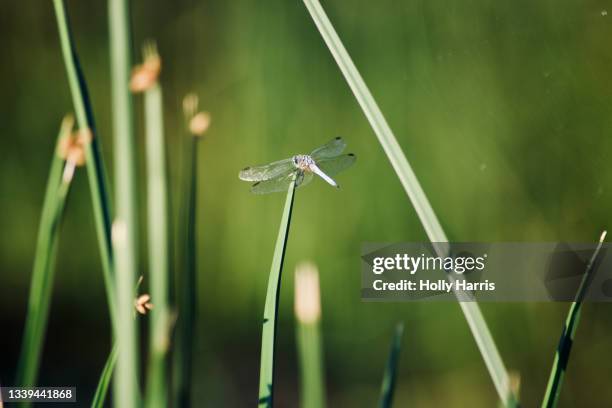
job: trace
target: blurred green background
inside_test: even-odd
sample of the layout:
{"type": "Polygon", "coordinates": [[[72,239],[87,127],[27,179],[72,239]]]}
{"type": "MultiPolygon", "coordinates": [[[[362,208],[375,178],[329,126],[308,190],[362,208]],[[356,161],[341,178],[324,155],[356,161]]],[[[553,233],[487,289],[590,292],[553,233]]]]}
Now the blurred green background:
{"type": "MultiPolygon", "coordinates": [[[[359,159],[354,167],[337,178],[343,188],[338,191],[318,180],[297,192],[281,294],[277,368],[277,402],[280,407],[296,406],[298,398],[293,309],[293,270],[297,262],[308,258],[320,265],[329,406],[372,407],[376,402],[393,327],[400,319],[406,326],[396,400],[398,406],[451,406],[490,407],[496,404],[496,392],[457,304],[373,304],[360,302],[360,243],[427,240],[414,211],[374,135],[301,1],[136,1],[131,1],[135,60],[144,39],[156,39],[163,59],[162,77],[171,172],[176,197],[184,138],[181,99],[189,90],[199,93],[202,107],[212,113],[213,124],[200,148],[198,247],[199,306],[195,398],[198,406],[251,407],[257,398],[261,317],[268,274],[284,195],[253,196],[237,177],[238,169],[306,152],[341,134],[359,159]]],[[[428,0],[399,1],[327,0],[322,3],[398,138],[451,241],[595,241],[603,228],[610,227],[612,130],[612,14],[610,1],[554,0],[498,2],[487,0],[454,1],[428,0]]],[[[55,137],[62,115],[72,110],[51,1],[25,3],[3,0],[0,16],[0,132],[0,323],[0,383],[11,386],[20,343],[40,208],[55,137]]],[[[110,346],[108,316],[85,171],[79,171],[68,205],[61,238],[56,283],[39,385],[77,385],[80,402],[88,402],[110,346]]],[[[525,407],[537,406],[542,398],[568,304],[482,304],[483,311],[507,366],[521,373],[521,394],[525,407]]],[[[609,304],[588,304],[584,309],[561,398],[561,406],[603,406],[612,400],[611,376],[612,313],[609,304]]],[[[112,183],[112,146],[106,1],[66,1],[94,106],[109,175],[112,183]]],[[[146,277],[146,250],[142,247],[141,268],[146,277]]]]}

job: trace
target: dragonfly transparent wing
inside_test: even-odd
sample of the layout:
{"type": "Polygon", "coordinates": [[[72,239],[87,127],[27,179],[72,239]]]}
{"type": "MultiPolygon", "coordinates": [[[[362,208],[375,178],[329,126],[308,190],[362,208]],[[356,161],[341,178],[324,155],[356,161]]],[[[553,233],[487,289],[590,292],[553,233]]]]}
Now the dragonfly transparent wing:
{"type": "MultiPolygon", "coordinates": [[[[251,188],[251,192],[255,194],[265,194],[277,192],[286,192],[288,189],[293,177],[293,173],[283,176],[281,176],[276,178],[255,183],[251,188]]],[[[311,172],[299,173],[296,178],[296,189],[311,182],[314,176],[311,172]]]]}
{"type": "Polygon", "coordinates": [[[326,158],[330,158],[338,156],[342,153],[346,146],[346,142],[340,137],[335,138],[326,144],[312,151],[310,155],[315,161],[326,158]]]}
{"type": "Polygon", "coordinates": [[[314,177],[314,174],[311,172],[304,172],[306,173],[302,173],[302,177],[298,178],[298,182],[297,186],[298,188],[306,185],[312,181],[314,177]]]}
{"type": "Polygon", "coordinates": [[[295,168],[291,158],[264,165],[251,167],[247,167],[240,171],[239,176],[240,179],[246,181],[261,181],[270,180],[289,173],[296,169],[295,168]]]}
{"type": "Polygon", "coordinates": [[[356,157],[354,154],[350,153],[331,158],[327,158],[316,161],[317,166],[327,175],[331,177],[339,173],[352,165],[356,161],[356,157]]]}

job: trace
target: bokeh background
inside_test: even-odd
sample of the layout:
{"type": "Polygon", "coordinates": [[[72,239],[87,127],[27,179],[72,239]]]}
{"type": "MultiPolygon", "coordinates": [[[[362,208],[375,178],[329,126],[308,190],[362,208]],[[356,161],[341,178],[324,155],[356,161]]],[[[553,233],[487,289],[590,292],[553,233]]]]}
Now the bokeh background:
{"type": "MultiPolygon", "coordinates": [[[[293,309],[293,269],[300,260],[311,259],[320,266],[329,406],[372,407],[376,402],[393,327],[398,320],[406,323],[396,400],[398,406],[451,406],[490,407],[496,404],[496,392],[458,305],[452,303],[376,304],[360,302],[360,243],[367,242],[427,240],[414,210],[301,1],[136,1],[131,1],[135,57],[144,39],[156,39],[163,59],[162,77],[171,175],[176,199],[184,138],[181,99],[189,90],[199,93],[202,107],[211,112],[214,122],[200,148],[198,244],[199,311],[195,368],[197,407],[251,407],[257,398],[261,317],[270,262],[284,199],[283,195],[253,196],[237,177],[238,169],[308,151],[341,134],[359,159],[353,168],[337,177],[343,188],[338,191],[317,180],[297,193],[281,295],[276,386],[278,407],[296,406],[298,395],[293,309]]],[[[612,2],[595,0],[469,1],[325,0],[323,4],[399,140],[450,239],[460,241],[595,241],[603,228],[610,227],[612,202],[610,159],[612,152],[612,2]]],[[[51,1],[21,2],[2,0],[0,19],[0,118],[0,383],[11,385],[19,349],[40,209],[56,132],[63,114],[72,110],[51,1]]],[[[86,176],[80,171],[68,204],[61,237],[51,315],[39,384],[44,385],[76,385],[83,406],[88,402],[110,347],[110,332],[86,176]]],[[[483,311],[507,366],[521,374],[521,394],[525,407],[537,406],[542,398],[568,304],[482,304],[483,311]]],[[[612,401],[611,304],[588,304],[584,309],[561,398],[561,406],[604,406],[612,401]]],[[[84,70],[88,81],[110,177],[113,169],[106,1],[67,1],[84,70]]],[[[146,248],[142,248],[141,271],[147,276],[146,248]]],[[[140,99],[135,113],[141,118],[140,99]]]]}

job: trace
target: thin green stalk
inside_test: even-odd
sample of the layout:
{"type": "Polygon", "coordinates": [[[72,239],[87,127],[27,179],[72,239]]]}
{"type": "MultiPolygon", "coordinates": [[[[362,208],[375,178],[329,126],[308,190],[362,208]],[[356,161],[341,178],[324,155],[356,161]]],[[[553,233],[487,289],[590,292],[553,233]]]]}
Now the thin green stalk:
{"type": "Polygon", "coordinates": [[[278,305],[281,281],[281,275],[291,218],[292,209],[294,200],[295,184],[295,178],[289,186],[277,239],[271,267],[269,275],[262,325],[262,338],[260,364],[259,399],[259,406],[272,407],[274,394],[273,390],[274,370],[274,351],[276,335],[276,328],[278,309],[278,305]]]}
{"type": "Polygon", "coordinates": [[[82,132],[91,131],[92,141],[86,145],[86,164],[99,247],[101,255],[103,274],[111,321],[114,321],[114,307],[115,303],[113,261],[111,239],[111,209],[106,180],[106,176],[91,104],[86,83],[77,54],[63,0],[54,0],[54,5],[59,32],[62,51],[78,125],[82,132]]]}
{"type": "Polygon", "coordinates": [[[187,186],[185,190],[185,202],[186,212],[182,226],[185,230],[182,248],[182,259],[177,280],[177,292],[178,316],[176,324],[176,340],[173,355],[173,399],[177,407],[191,407],[191,395],[193,356],[193,349],[195,329],[197,298],[196,259],[196,213],[198,161],[197,148],[199,137],[191,135],[188,146],[188,154],[189,160],[187,160],[188,175],[187,186]]]}
{"type": "Polygon", "coordinates": [[[301,408],[325,408],[325,382],[322,346],[320,331],[320,317],[321,313],[318,271],[315,265],[308,263],[303,263],[296,268],[295,279],[295,311],[297,323],[297,342],[299,359],[301,386],[301,408]]]}
{"type": "Polygon", "coordinates": [[[397,375],[397,368],[398,368],[402,337],[403,337],[404,327],[403,323],[399,323],[396,327],[387,363],[385,370],[381,389],[381,393],[379,405],[380,408],[391,408],[395,389],[397,375]]]}
{"type": "Polygon", "coordinates": [[[62,123],[57,139],[57,147],[52,158],[39,225],[28,304],[28,308],[16,378],[16,385],[26,387],[36,385],[45,332],[47,326],[55,268],[55,258],[59,236],[59,229],[66,197],[69,189],[71,178],[65,180],[62,176],[65,162],[58,154],[60,140],[70,137],[73,119],[67,116],[62,123]]]}
{"type": "Polygon", "coordinates": [[[133,288],[136,282],[138,262],[137,255],[137,233],[138,227],[135,143],[134,139],[132,99],[129,88],[129,79],[131,70],[129,12],[127,0],[108,0],[109,20],[112,108],[115,156],[115,178],[116,222],[121,235],[114,246],[115,251],[117,314],[116,334],[119,350],[119,356],[114,381],[114,403],[123,407],[137,407],[140,399],[138,375],[139,360],[137,324],[133,317],[133,288]]]}
{"type": "Polygon", "coordinates": [[[580,314],[583,301],[589,286],[592,271],[595,265],[606,235],[606,230],[601,235],[599,242],[588,263],[585,272],[578,290],[575,299],[570,308],[568,314],[555,355],[554,360],[545,395],[542,404],[542,408],[551,408],[557,405],[574,338],[580,319],[580,314]]]}
{"type": "Polygon", "coordinates": [[[116,344],[113,346],[105,364],[102,372],[92,401],[91,408],[103,408],[105,402],[113,372],[116,364],[118,353],[118,349],[116,344]]]}
{"type": "Polygon", "coordinates": [[[317,323],[299,323],[297,336],[300,358],[301,386],[301,406],[304,408],[320,408],[325,407],[325,389],[323,381],[323,372],[322,349],[320,334],[320,325],[317,323]]]}
{"type": "Polygon", "coordinates": [[[147,155],[148,201],[149,262],[151,285],[151,296],[156,307],[151,313],[149,363],[146,407],[168,407],[166,388],[167,376],[167,354],[169,343],[169,312],[168,301],[169,261],[168,252],[169,246],[168,233],[169,229],[168,220],[168,195],[166,179],[166,162],[163,131],[162,91],[159,85],[155,84],[145,92],[146,151],[147,155]]]}
{"type": "MultiPolygon", "coordinates": [[[[303,0],[327,46],[334,58],[362,109],[412,203],[427,234],[440,256],[445,256],[448,252],[448,240],[425,194],[401,148],[383,115],[329,20],[318,0],[303,0]]],[[[508,374],[495,343],[477,303],[460,301],[459,303],[486,365],[501,400],[506,404],[511,398],[508,374]]],[[[458,297],[462,299],[462,293],[456,293],[458,297]]]]}

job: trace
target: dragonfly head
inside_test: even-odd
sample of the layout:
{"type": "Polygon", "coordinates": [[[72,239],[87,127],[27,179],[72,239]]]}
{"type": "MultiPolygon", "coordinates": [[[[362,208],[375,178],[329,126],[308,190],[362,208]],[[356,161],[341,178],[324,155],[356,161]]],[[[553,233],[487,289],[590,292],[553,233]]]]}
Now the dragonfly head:
{"type": "Polygon", "coordinates": [[[295,167],[303,171],[310,171],[311,166],[315,164],[314,160],[311,157],[307,155],[295,155],[297,156],[293,156],[292,160],[295,167]]]}

